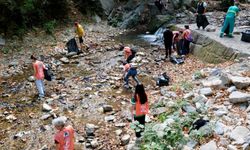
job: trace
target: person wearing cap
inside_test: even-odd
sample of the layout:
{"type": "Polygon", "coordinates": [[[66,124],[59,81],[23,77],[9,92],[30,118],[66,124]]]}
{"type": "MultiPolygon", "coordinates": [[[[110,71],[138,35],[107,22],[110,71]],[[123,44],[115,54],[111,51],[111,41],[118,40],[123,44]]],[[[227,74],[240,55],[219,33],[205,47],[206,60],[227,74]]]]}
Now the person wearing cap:
{"type": "Polygon", "coordinates": [[[124,76],[124,80],[125,82],[124,87],[129,88],[129,77],[132,76],[132,77],[135,81],[137,84],[141,84],[140,83],[137,77],[137,71],[136,67],[137,68],[136,64],[132,63],[131,64],[126,62],[127,61],[123,62],[124,68],[124,73],[125,71],[124,76]]]}
{"type": "Polygon", "coordinates": [[[166,54],[165,59],[172,57],[171,56],[172,47],[173,41],[173,32],[168,28],[167,27],[163,34],[164,41],[165,51],[166,49],[166,54]]]}
{"type": "Polygon", "coordinates": [[[65,117],[58,117],[52,121],[53,126],[59,131],[55,134],[54,139],[56,146],[56,150],[74,150],[74,130],[72,126],[68,125],[66,125],[66,122],[67,118],[65,117]]]}
{"type": "Polygon", "coordinates": [[[229,32],[228,36],[232,38],[233,37],[233,33],[235,21],[235,19],[239,12],[239,8],[238,7],[239,3],[237,2],[236,1],[234,6],[230,6],[227,12],[225,20],[222,28],[220,34],[221,39],[224,35],[225,31],[229,25],[229,32]]]}
{"type": "Polygon", "coordinates": [[[74,23],[76,30],[75,31],[77,36],[78,36],[81,49],[82,50],[84,45],[83,44],[83,37],[87,36],[86,35],[84,30],[82,26],[77,22],[74,23]]]}
{"type": "Polygon", "coordinates": [[[130,63],[133,58],[134,58],[136,53],[135,54],[135,50],[134,52],[130,47],[125,47],[123,48],[124,52],[124,57],[128,64],[129,63],[130,63]]]}
{"type": "Polygon", "coordinates": [[[201,26],[203,29],[205,29],[208,24],[209,26],[209,23],[205,15],[207,4],[207,3],[202,0],[199,0],[197,6],[196,14],[197,16],[196,21],[198,29],[200,29],[201,26]]]}

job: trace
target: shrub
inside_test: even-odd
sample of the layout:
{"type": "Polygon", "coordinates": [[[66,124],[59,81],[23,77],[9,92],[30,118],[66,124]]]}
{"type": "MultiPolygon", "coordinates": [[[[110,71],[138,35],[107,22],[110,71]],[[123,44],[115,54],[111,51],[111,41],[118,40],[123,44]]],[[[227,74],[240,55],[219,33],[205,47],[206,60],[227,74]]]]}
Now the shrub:
{"type": "Polygon", "coordinates": [[[53,32],[55,28],[56,24],[56,20],[51,20],[53,21],[49,21],[45,23],[43,27],[46,32],[46,33],[51,34],[53,34],[53,32]]]}

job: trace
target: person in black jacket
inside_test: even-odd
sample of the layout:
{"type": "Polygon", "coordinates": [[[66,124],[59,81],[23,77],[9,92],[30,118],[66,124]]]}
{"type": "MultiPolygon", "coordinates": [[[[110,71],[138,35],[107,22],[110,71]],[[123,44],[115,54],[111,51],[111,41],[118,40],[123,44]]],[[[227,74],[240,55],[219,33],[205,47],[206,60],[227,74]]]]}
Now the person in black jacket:
{"type": "Polygon", "coordinates": [[[198,4],[197,5],[197,9],[196,13],[197,11],[196,15],[197,15],[196,21],[198,29],[200,29],[201,26],[204,30],[208,24],[209,26],[209,23],[205,15],[207,4],[206,2],[203,2],[203,0],[199,0],[198,4]]]}
{"type": "Polygon", "coordinates": [[[164,31],[163,35],[165,48],[166,52],[166,58],[165,56],[166,60],[169,56],[170,59],[172,49],[173,39],[173,32],[169,29],[167,27],[166,31],[164,31]]]}

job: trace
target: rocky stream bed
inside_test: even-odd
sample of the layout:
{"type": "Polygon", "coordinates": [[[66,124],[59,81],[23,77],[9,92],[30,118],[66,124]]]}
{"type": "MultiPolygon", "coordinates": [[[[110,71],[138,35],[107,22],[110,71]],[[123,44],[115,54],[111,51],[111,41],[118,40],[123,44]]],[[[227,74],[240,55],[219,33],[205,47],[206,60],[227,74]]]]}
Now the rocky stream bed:
{"type": "MultiPolygon", "coordinates": [[[[111,150],[136,149],[134,132],[130,127],[131,115],[129,111],[131,97],[133,93],[133,87],[129,90],[123,88],[122,69],[123,52],[119,50],[119,45],[122,41],[126,45],[139,47],[135,62],[139,64],[139,79],[145,85],[149,98],[151,112],[146,122],[155,122],[155,133],[159,135],[168,124],[160,122],[159,115],[168,112],[172,106],[181,100],[187,102],[177,111],[182,113],[196,112],[203,115],[215,125],[208,139],[202,142],[198,141],[193,145],[186,145],[184,149],[198,149],[207,150],[228,149],[232,150],[246,148],[249,143],[249,126],[250,122],[248,102],[250,98],[250,64],[248,58],[242,59],[215,65],[203,62],[191,55],[187,57],[183,65],[176,65],[164,60],[164,50],[156,46],[144,45],[127,42],[121,36],[124,31],[107,26],[105,22],[97,25],[93,24],[86,25],[87,36],[86,42],[92,47],[87,51],[79,55],[68,56],[64,48],[66,41],[73,36],[73,27],[56,33],[55,37],[44,38],[42,33],[38,38],[36,34],[31,34],[23,40],[23,44],[13,43],[7,46],[12,49],[19,50],[18,55],[1,55],[0,88],[0,149],[5,150],[9,149],[18,150],[22,149],[31,150],[40,150],[53,149],[54,145],[53,136],[56,131],[50,121],[57,116],[66,116],[76,132],[75,144],[77,149],[96,149],[111,150]],[[37,93],[32,75],[31,61],[27,58],[33,53],[40,55],[44,55],[46,63],[50,64],[55,75],[55,80],[46,83],[46,98],[41,101],[37,100],[37,93]],[[170,86],[160,88],[156,85],[155,78],[164,71],[171,77],[170,86]]],[[[132,81],[131,86],[136,84],[132,81]]]]}

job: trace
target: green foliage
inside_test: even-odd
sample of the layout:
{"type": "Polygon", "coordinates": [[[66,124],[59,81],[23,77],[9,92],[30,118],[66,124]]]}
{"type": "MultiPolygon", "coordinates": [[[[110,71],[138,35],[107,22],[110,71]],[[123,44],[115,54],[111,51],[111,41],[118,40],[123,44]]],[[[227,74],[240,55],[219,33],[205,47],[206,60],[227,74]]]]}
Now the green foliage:
{"type": "Polygon", "coordinates": [[[130,124],[130,127],[136,131],[134,132],[140,132],[144,130],[144,125],[140,124],[138,121],[134,121],[134,122],[130,124]]]}
{"type": "Polygon", "coordinates": [[[196,79],[202,79],[203,77],[202,73],[200,71],[196,71],[193,76],[195,80],[196,79]]]}
{"type": "Polygon", "coordinates": [[[56,24],[56,20],[51,20],[53,21],[46,22],[43,27],[45,28],[43,29],[47,32],[45,33],[52,34],[53,34],[53,32],[55,28],[56,24]]]}
{"type": "Polygon", "coordinates": [[[104,17],[104,12],[102,8],[102,6],[100,2],[101,1],[89,0],[73,0],[76,4],[76,6],[80,12],[81,12],[86,15],[92,15],[96,14],[102,17],[103,15],[104,17]]]}
{"type": "Polygon", "coordinates": [[[55,20],[61,20],[67,17],[68,12],[69,8],[68,1],[66,0],[54,1],[56,0],[45,0],[47,1],[41,0],[1,0],[0,3],[0,32],[3,32],[8,35],[18,35],[18,36],[22,35],[25,31],[26,30],[34,26],[39,26],[42,24],[55,20]]]}

